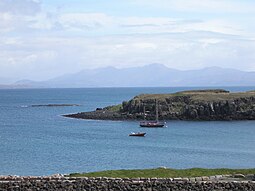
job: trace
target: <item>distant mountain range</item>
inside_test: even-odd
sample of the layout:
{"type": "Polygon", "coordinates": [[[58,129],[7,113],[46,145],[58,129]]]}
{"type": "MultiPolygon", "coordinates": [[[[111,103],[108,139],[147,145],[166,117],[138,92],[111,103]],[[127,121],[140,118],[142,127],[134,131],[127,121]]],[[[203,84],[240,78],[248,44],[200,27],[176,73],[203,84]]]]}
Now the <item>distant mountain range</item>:
{"type": "Polygon", "coordinates": [[[173,87],[180,86],[184,87],[195,86],[202,86],[206,87],[211,86],[255,86],[255,72],[246,72],[238,70],[216,67],[212,67],[196,70],[191,70],[183,71],[169,68],[161,64],[151,64],[141,67],[136,67],[120,69],[110,67],[95,69],[83,70],[77,73],[64,75],[45,81],[35,82],[37,81],[25,80],[19,81],[13,84],[0,86],[0,88],[69,88],[94,87],[173,87]]]}

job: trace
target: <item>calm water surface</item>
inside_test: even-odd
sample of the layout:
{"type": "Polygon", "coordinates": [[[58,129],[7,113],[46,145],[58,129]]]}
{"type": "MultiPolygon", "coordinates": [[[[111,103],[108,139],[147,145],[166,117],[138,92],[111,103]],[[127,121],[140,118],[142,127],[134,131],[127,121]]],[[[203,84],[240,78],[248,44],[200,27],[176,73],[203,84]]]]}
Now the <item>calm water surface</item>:
{"type": "MultiPolygon", "coordinates": [[[[97,89],[61,89],[15,90],[0,90],[0,174],[5,175],[11,174],[22,175],[45,175],[57,173],[85,172],[112,169],[125,169],[152,168],[162,166],[173,168],[184,168],[199,167],[216,168],[220,167],[233,168],[255,168],[255,121],[211,122],[167,121],[167,128],[157,129],[143,129],[138,127],[138,122],[82,120],[65,118],[60,115],[62,114],[93,110],[97,107],[102,107],[119,103],[124,100],[128,100],[140,93],[165,93],[174,92],[192,88],[99,88],[97,89]],[[82,104],[78,107],[29,107],[33,104],[51,104],[54,103],[69,103],[82,104]],[[147,136],[143,138],[127,136],[131,131],[147,131],[147,136]]],[[[255,89],[251,87],[233,87],[227,89],[234,91],[239,91],[255,89]]]]}

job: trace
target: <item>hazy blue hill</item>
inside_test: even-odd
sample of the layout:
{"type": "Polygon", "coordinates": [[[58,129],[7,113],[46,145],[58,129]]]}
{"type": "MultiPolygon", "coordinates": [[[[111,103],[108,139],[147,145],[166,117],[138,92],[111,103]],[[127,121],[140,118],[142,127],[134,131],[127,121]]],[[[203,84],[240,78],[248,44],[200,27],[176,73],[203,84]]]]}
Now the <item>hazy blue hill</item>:
{"type": "Polygon", "coordinates": [[[94,69],[83,70],[77,73],[71,74],[67,74],[42,82],[37,82],[29,80],[24,80],[16,82],[14,85],[20,87],[42,88],[49,87],[53,88],[58,87],[62,88],[67,87],[148,87],[181,86],[254,86],[255,82],[255,72],[246,72],[233,69],[229,69],[217,67],[212,67],[196,70],[189,70],[183,71],[169,68],[161,64],[152,64],[144,66],[119,69],[113,67],[109,67],[94,69]]]}
{"type": "Polygon", "coordinates": [[[35,81],[30,80],[26,79],[22,79],[24,80],[20,80],[16,82],[13,84],[11,85],[16,86],[20,86],[20,87],[24,86],[26,88],[44,88],[48,87],[48,83],[45,82],[35,81]]]}
{"type": "Polygon", "coordinates": [[[66,75],[47,81],[47,85],[55,87],[136,87],[167,86],[251,86],[255,84],[255,72],[245,72],[233,69],[226,69],[218,67],[211,67],[198,70],[193,70],[183,71],[172,69],[160,64],[151,64],[146,66],[140,67],[135,67],[129,68],[119,69],[112,67],[103,68],[91,70],[84,70],[78,73],[66,75]]]}
{"type": "Polygon", "coordinates": [[[218,67],[211,67],[200,70],[186,71],[185,72],[185,76],[183,76],[182,80],[182,84],[186,82],[187,86],[191,85],[195,85],[197,84],[200,86],[250,86],[254,85],[255,79],[255,72],[245,72],[233,69],[225,69],[218,67]]]}
{"type": "Polygon", "coordinates": [[[171,81],[170,79],[173,79],[173,75],[175,75],[180,71],[167,68],[163,65],[157,64],[153,64],[142,67],[138,67],[119,69],[112,67],[103,68],[92,70],[84,70],[80,72],[75,74],[65,75],[48,81],[47,83],[50,85],[66,87],[66,86],[77,87],[125,87],[156,86],[168,86],[171,81]]]}

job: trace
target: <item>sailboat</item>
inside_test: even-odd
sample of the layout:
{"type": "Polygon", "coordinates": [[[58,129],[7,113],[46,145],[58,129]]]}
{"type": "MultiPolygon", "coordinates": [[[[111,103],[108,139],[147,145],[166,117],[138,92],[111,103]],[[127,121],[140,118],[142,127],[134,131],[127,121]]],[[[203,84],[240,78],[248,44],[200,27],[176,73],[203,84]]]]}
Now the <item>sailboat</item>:
{"type": "Polygon", "coordinates": [[[156,109],[156,120],[154,121],[146,121],[145,118],[145,105],[144,108],[144,121],[141,121],[140,123],[140,127],[145,127],[154,128],[163,127],[165,126],[165,122],[160,122],[158,119],[158,103],[156,99],[155,101],[156,107],[155,111],[156,109]]]}

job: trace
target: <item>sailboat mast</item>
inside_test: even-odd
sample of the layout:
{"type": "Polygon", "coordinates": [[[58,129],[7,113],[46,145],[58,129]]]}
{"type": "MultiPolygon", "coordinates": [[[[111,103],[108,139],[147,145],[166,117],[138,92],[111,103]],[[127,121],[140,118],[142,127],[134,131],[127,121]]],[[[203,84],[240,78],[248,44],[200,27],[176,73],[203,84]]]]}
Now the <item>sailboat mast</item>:
{"type": "Polygon", "coordinates": [[[144,121],[146,117],[145,114],[146,116],[145,111],[145,104],[143,102],[143,109],[144,121]]]}
{"type": "Polygon", "coordinates": [[[156,122],[158,122],[158,102],[156,98],[155,103],[156,107],[155,105],[156,109],[155,107],[156,113],[156,122]]]}

